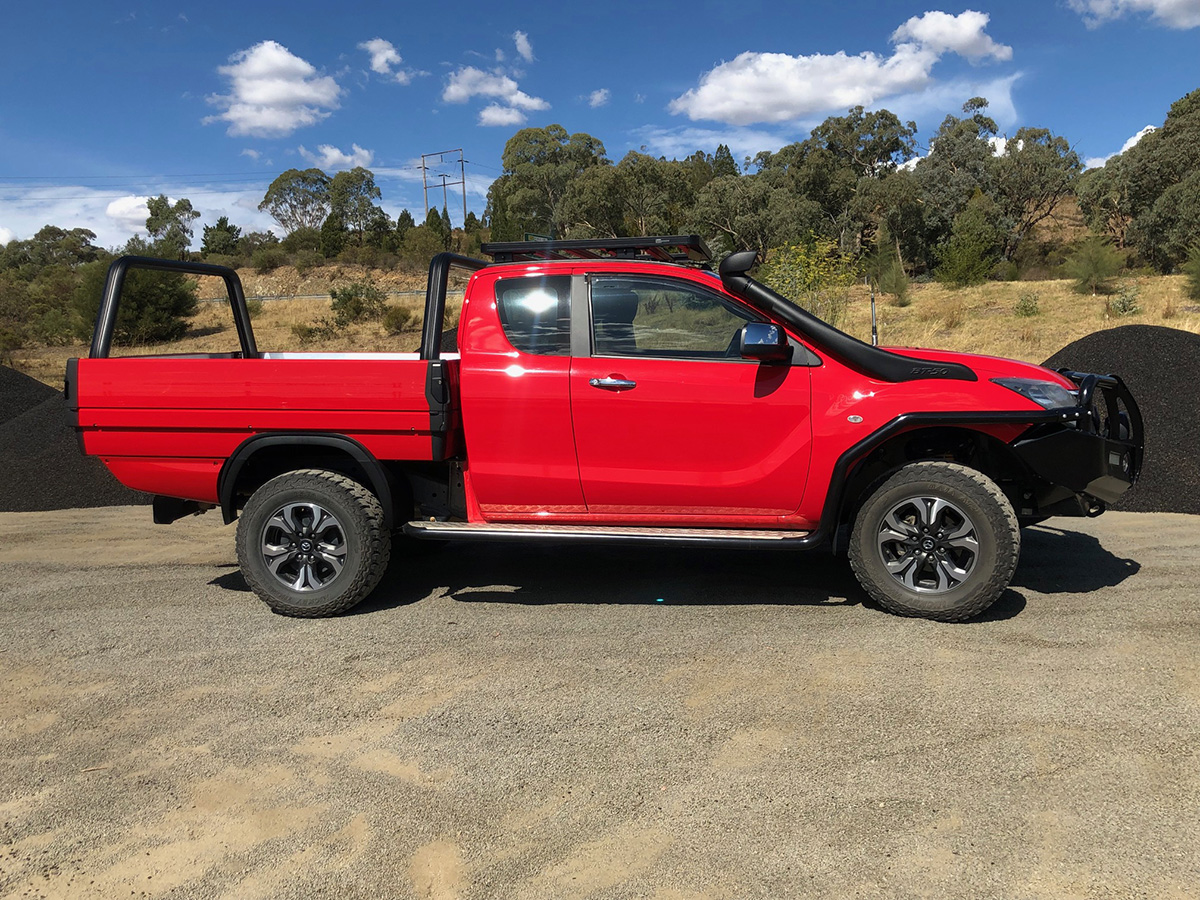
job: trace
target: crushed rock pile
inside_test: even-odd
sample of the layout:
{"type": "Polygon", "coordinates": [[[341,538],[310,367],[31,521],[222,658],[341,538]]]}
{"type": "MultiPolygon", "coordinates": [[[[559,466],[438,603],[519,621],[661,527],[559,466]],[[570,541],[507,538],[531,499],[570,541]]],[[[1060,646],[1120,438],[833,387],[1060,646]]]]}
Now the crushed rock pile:
{"type": "Polygon", "coordinates": [[[62,393],[12,369],[0,365],[0,512],[22,512],[149,503],[149,495],[127,489],[118,482],[97,459],[83,456],[62,393]]]}
{"type": "Polygon", "coordinates": [[[1050,368],[1066,367],[1076,371],[1119,375],[1130,389],[1142,413],[1145,427],[1145,450],[1143,470],[1138,483],[1113,508],[1130,511],[1200,513],[1200,393],[1195,386],[1200,375],[1200,335],[1161,326],[1130,325],[1094,333],[1065,346],[1043,364],[1050,368]]]}

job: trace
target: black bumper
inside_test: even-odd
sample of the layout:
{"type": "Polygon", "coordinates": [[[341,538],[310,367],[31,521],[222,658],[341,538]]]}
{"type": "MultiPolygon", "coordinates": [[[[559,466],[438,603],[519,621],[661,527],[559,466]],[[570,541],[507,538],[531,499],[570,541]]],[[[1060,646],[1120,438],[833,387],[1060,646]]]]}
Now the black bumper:
{"type": "Polygon", "coordinates": [[[1016,453],[1045,486],[1039,493],[1039,505],[1044,511],[1072,495],[1099,502],[1100,508],[1119,499],[1137,480],[1142,466],[1144,442],[1143,422],[1137,402],[1118,376],[1089,374],[1061,370],[1062,374],[1078,384],[1076,408],[1069,411],[1062,425],[1039,426],[1013,445],[1016,453]]]}

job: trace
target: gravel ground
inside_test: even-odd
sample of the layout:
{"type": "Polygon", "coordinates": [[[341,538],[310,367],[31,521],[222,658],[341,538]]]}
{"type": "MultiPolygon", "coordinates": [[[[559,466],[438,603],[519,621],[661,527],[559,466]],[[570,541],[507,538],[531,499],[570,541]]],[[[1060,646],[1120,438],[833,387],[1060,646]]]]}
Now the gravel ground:
{"type": "Polygon", "coordinates": [[[1014,585],[983,621],[955,626],[894,618],[866,606],[844,563],[773,552],[466,546],[398,558],[375,596],[349,616],[314,622],[275,617],[247,591],[234,563],[232,532],[211,515],[156,528],[143,508],[0,515],[0,676],[0,894],[6,897],[371,898],[655,898],[659,900],[760,897],[1178,898],[1200,896],[1200,554],[1200,518],[1182,515],[1110,513],[1096,520],[1056,520],[1029,531],[1014,585]]]}

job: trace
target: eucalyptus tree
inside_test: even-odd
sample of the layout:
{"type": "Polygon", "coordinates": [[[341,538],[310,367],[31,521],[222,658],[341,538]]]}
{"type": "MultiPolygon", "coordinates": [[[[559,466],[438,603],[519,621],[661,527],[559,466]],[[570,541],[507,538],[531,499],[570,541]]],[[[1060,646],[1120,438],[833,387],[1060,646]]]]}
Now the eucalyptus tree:
{"type": "Polygon", "coordinates": [[[288,234],[300,228],[320,229],[330,213],[330,177],[317,167],[304,170],[292,168],[282,173],[273,180],[257,209],[267,212],[288,234]]]}

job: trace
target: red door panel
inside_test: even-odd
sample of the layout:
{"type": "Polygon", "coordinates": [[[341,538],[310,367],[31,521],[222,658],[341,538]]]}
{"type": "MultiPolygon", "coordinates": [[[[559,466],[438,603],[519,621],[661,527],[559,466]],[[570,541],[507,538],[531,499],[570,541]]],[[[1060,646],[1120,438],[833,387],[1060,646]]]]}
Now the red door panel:
{"type": "Polygon", "coordinates": [[[686,515],[717,518],[779,516],[795,512],[803,496],[811,451],[810,370],[805,367],[774,366],[737,360],[723,361],[595,357],[574,360],[571,370],[571,401],[581,480],[589,514],[617,515],[686,515]],[[634,387],[604,386],[603,379],[633,382],[634,387]]]}
{"type": "Polygon", "coordinates": [[[481,513],[488,521],[528,521],[544,515],[581,514],[586,511],[578,475],[569,398],[570,356],[520,352],[508,339],[497,310],[496,280],[481,276],[463,308],[459,332],[462,350],[460,375],[462,412],[471,483],[481,513]]]}

